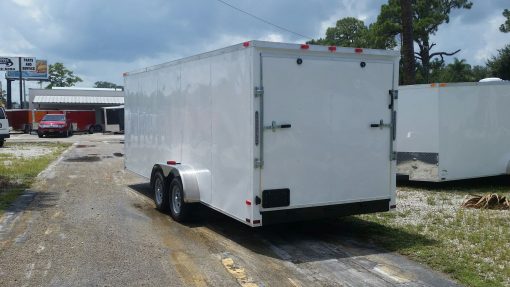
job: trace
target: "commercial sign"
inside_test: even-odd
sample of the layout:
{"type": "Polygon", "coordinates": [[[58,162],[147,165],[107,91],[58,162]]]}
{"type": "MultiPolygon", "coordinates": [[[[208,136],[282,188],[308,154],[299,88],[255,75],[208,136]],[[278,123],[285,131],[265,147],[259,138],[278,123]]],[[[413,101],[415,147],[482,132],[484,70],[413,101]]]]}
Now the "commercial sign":
{"type": "Polygon", "coordinates": [[[34,72],[36,69],[36,59],[32,57],[0,57],[0,71],[19,71],[19,62],[21,58],[21,71],[34,72]]]}
{"type": "MultiPolygon", "coordinates": [[[[48,69],[47,60],[36,60],[35,63],[35,71],[22,71],[22,78],[28,80],[34,80],[43,81],[48,79],[48,69]]],[[[19,79],[19,71],[7,71],[5,77],[7,79],[15,79],[13,80],[19,79]]]]}

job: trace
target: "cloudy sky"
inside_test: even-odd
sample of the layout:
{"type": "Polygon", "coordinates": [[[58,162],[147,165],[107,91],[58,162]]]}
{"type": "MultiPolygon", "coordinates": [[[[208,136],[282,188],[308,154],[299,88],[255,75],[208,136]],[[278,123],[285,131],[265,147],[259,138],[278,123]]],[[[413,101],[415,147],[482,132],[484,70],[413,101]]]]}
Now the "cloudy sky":
{"type": "MultiPolygon", "coordinates": [[[[123,85],[122,73],[127,71],[184,57],[252,39],[301,43],[307,40],[254,19],[215,0],[1,0],[0,7],[2,14],[0,21],[0,56],[31,56],[41,59],[48,59],[50,63],[62,62],[84,80],[79,86],[92,87],[95,81],[108,81],[123,85]]],[[[333,25],[340,18],[351,16],[364,20],[367,25],[374,21],[384,0],[307,0],[303,1],[287,0],[224,0],[229,3],[274,23],[304,35],[315,38],[323,36],[326,28],[333,25]]],[[[501,14],[504,8],[510,8],[510,0],[472,0],[474,4],[471,10],[453,11],[450,24],[444,24],[433,38],[437,45],[434,49],[449,51],[463,49],[456,57],[465,59],[471,64],[482,64],[499,49],[510,42],[510,35],[499,32],[498,27],[505,21],[501,14]]],[[[17,85],[13,85],[13,92],[17,92],[17,85]]],[[[5,78],[0,74],[5,89],[5,78]]]]}

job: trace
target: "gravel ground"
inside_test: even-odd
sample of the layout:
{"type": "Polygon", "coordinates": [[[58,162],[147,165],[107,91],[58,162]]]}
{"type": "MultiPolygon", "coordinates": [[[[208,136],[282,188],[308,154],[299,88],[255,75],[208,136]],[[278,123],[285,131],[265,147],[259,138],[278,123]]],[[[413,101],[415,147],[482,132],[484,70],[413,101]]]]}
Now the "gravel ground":
{"type": "Polygon", "coordinates": [[[383,231],[379,237],[375,238],[375,242],[435,268],[451,274],[452,277],[469,286],[510,286],[510,210],[495,210],[463,208],[462,203],[473,195],[482,195],[496,193],[502,196],[510,197],[510,177],[505,176],[485,178],[443,183],[429,183],[405,182],[397,189],[397,208],[395,212],[359,216],[364,222],[372,222],[383,231]],[[423,243],[408,246],[402,243],[411,241],[423,243]]]}

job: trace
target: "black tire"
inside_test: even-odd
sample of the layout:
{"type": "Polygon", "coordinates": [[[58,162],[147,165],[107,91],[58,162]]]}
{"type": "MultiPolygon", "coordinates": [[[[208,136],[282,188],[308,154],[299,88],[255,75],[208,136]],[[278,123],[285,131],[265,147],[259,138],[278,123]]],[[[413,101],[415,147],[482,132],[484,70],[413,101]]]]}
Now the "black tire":
{"type": "Polygon", "coordinates": [[[168,209],[169,205],[169,196],[168,187],[166,182],[167,182],[161,171],[157,171],[154,176],[153,187],[154,197],[154,201],[156,205],[156,208],[161,211],[165,211],[168,209]]]}
{"type": "Polygon", "coordinates": [[[170,197],[169,204],[170,214],[173,219],[179,222],[185,222],[188,218],[190,206],[184,202],[184,195],[182,185],[180,178],[174,178],[170,184],[168,191],[170,197]]]}
{"type": "Polygon", "coordinates": [[[94,132],[99,132],[97,133],[103,132],[103,127],[100,125],[98,124],[94,126],[94,132]]]}
{"type": "Polygon", "coordinates": [[[0,138],[0,148],[4,146],[5,141],[6,140],[2,138],[1,140],[0,138]]]}
{"type": "Polygon", "coordinates": [[[42,133],[38,133],[38,137],[41,138],[43,137],[43,134],[42,133]]]}
{"type": "Polygon", "coordinates": [[[89,135],[90,134],[93,134],[94,132],[94,127],[95,126],[91,125],[88,130],[89,135]]]}
{"type": "Polygon", "coordinates": [[[28,134],[31,132],[31,129],[29,125],[27,124],[25,124],[24,127],[23,133],[28,134]]]}

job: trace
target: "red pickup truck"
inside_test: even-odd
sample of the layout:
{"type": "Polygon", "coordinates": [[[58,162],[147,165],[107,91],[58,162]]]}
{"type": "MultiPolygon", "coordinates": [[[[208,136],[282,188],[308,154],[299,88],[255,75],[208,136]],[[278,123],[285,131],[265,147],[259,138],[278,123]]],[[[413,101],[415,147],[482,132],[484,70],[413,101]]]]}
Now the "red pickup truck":
{"type": "Polygon", "coordinates": [[[72,123],[68,119],[65,114],[46,114],[43,118],[39,123],[37,133],[40,138],[46,135],[54,134],[63,136],[68,137],[72,135],[73,133],[72,123]]]}

